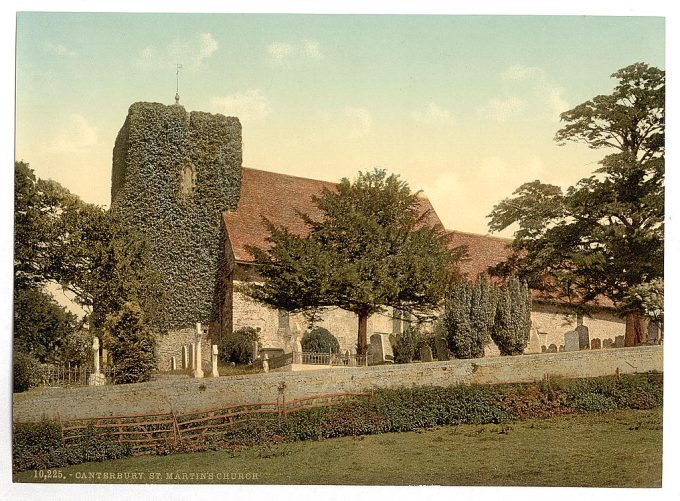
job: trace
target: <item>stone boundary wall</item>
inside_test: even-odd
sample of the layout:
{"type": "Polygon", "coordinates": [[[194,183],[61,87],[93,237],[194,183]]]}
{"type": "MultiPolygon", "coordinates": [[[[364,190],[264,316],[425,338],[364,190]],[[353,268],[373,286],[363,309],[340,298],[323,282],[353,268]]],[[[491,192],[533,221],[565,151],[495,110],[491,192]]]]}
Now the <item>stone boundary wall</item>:
{"type": "Polygon", "coordinates": [[[643,346],[641,347],[490,358],[396,365],[388,365],[337,370],[323,369],[300,372],[283,372],[214,378],[194,379],[184,376],[166,376],[161,379],[147,383],[98,387],[62,388],[41,388],[13,395],[13,417],[15,421],[32,421],[47,417],[68,419],[101,416],[117,416],[171,412],[188,412],[218,408],[237,403],[276,401],[280,386],[284,386],[285,397],[289,400],[317,394],[362,391],[372,388],[406,387],[426,385],[445,386],[460,383],[474,383],[487,384],[538,381],[547,374],[573,378],[591,377],[615,374],[617,369],[622,373],[663,371],[663,346],[643,346]]]}

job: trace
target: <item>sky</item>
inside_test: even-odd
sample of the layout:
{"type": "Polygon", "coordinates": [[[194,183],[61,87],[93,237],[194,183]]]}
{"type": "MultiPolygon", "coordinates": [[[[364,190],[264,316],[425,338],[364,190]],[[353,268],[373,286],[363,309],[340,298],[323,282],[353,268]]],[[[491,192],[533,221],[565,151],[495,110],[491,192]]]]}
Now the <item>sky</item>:
{"type": "Polygon", "coordinates": [[[17,15],[15,159],[27,161],[39,177],[53,178],[86,201],[108,207],[113,143],[131,104],[140,100],[173,104],[176,87],[176,64],[182,64],[179,76],[181,103],[188,109],[238,116],[243,126],[243,166],[332,181],[378,167],[400,175],[415,190],[424,190],[447,229],[487,234],[488,212],[522,183],[536,179],[566,187],[589,175],[606,152],[578,144],[558,145],[552,138],[560,127],[559,114],[596,95],[610,93],[617,81],[609,76],[618,69],[639,61],[665,69],[663,17],[384,15],[91,14],[22,12],[17,15]]]}

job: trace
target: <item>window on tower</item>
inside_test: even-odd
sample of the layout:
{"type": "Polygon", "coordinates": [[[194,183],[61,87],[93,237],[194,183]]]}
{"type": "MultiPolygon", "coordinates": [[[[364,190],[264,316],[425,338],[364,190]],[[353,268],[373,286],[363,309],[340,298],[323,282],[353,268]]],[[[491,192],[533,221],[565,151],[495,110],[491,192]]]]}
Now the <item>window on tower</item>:
{"type": "Polygon", "coordinates": [[[183,167],[181,171],[181,191],[182,195],[188,196],[193,194],[195,188],[196,180],[196,176],[195,169],[192,164],[188,164],[183,167]]]}

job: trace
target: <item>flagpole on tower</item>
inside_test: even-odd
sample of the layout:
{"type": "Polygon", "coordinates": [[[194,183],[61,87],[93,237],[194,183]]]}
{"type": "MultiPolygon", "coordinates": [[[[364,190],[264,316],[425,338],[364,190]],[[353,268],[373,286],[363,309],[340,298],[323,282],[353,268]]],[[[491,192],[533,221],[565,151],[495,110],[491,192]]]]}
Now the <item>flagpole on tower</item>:
{"type": "Polygon", "coordinates": [[[180,69],[182,69],[182,64],[176,64],[176,86],[175,105],[179,105],[180,96],[179,95],[179,77],[180,69]]]}

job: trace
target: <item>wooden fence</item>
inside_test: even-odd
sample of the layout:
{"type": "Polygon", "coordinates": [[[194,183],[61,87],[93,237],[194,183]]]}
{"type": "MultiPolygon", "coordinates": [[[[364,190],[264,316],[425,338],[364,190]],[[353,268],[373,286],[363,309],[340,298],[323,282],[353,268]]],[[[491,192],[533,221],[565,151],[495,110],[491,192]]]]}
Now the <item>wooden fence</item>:
{"type": "Polygon", "coordinates": [[[276,401],[238,404],[220,408],[180,414],[174,412],[155,414],[142,414],[123,416],[113,416],[66,420],[59,419],[63,444],[68,447],[76,445],[89,436],[109,437],[118,442],[131,444],[134,456],[153,453],[157,448],[188,440],[194,440],[209,436],[221,435],[229,432],[242,423],[255,420],[273,420],[304,409],[333,406],[353,398],[372,398],[374,392],[369,392],[323,394],[287,401],[284,394],[280,394],[276,401]]]}

